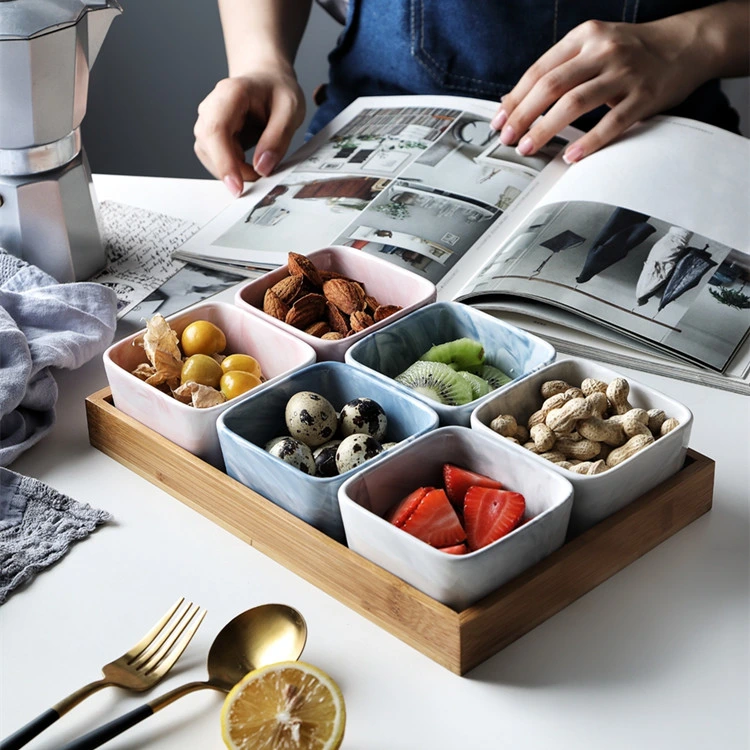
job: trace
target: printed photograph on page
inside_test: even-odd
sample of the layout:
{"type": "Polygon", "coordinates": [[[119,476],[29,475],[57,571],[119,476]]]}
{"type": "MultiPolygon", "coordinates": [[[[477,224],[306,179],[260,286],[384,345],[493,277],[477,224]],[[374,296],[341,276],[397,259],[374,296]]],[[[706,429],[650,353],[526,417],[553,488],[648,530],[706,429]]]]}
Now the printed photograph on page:
{"type": "Polygon", "coordinates": [[[499,142],[498,134],[489,128],[490,119],[449,107],[402,107],[365,109],[331,135],[210,244],[215,248],[245,248],[257,254],[292,250],[303,253],[331,244],[344,244],[387,259],[437,283],[508,208],[537,175],[567,143],[565,139],[555,138],[533,157],[523,157],[499,142]]]}
{"type": "Polygon", "coordinates": [[[542,206],[510,237],[501,254],[480,270],[472,285],[469,295],[513,294],[568,308],[624,333],[646,340],[663,349],[722,372],[750,331],[750,258],[744,253],[691,230],[627,208],[594,202],[575,201],[542,206]]]}

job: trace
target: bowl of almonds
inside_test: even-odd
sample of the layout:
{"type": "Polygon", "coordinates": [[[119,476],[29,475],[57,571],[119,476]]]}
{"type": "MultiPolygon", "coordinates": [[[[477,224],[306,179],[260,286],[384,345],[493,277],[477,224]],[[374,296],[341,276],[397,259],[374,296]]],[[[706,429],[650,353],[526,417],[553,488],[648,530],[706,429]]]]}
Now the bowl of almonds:
{"type": "Polygon", "coordinates": [[[236,305],[278,326],[306,342],[315,350],[318,361],[343,361],[346,350],[364,336],[380,329],[410,312],[436,299],[436,288],[431,282],[384,260],[347,246],[331,246],[305,254],[289,252],[287,265],[265,274],[240,288],[234,297],[236,305]]]}
{"type": "Polygon", "coordinates": [[[687,407],[662,393],[597,363],[576,357],[557,360],[524,380],[510,385],[495,397],[481,404],[471,415],[471,427],[506,441],[514,451],[533,456],[538,463],[550,466],[570,480],[575,490],[568,534],[576,535],[619,510],[681,469],[684,463],[692,425],[692,414],[687,407]]]}

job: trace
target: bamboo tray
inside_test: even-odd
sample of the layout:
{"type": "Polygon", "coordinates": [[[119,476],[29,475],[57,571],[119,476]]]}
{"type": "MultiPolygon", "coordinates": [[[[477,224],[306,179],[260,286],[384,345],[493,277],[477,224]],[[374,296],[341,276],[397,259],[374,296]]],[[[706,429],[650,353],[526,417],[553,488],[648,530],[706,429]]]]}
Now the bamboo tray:
{"type": "Polygon", "coordinates": [[[623,509],[564,545],[561,549],[469,608],[457,611],[438,602],[314,528],[115,408],[108,387],[86,398],[87,419],[91,444],[240,538],[445,667],[460,676],[540,624],[708,511],[712,505],[714,461],[690,449],[682,470],[623,509]]]}

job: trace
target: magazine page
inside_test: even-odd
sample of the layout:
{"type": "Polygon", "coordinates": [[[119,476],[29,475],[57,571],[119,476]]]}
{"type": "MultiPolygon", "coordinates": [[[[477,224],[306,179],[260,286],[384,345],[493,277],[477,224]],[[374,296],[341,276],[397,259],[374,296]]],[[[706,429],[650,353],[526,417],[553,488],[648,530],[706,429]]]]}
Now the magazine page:
{"type": "Polygon", "coordinates": [[[559,353],[594,360],[619,367],[631,367],[635,369],[750,396],[750,381],[747,364],[750,359],[750,338],[744,342],[734,360],[724,374],[691,364],[660,353],[634,339],[611,332],[604,339],[601,326],[580,324],[582,319],[578,318],[572,325],[535,318],[527,310],[509,311],[504,304],[501,314],[504,320],[543,338],[555,347],[559,353]],[[739,364],[740,360],[746,363],[744,368],[739,364]]]}
{"type": "Polygon", "coordinates": [[[254,269],[284,265],[289,250],[304,253],[333,244],[348,245],[385,258],[437,284],[454,270],[462,257],[486,235],[567,143],[566,137],[556,137],[536,155],[522,158],[513,147],[503,146],[489,124],[496,110],[496,103],[456,97],[406,96],[362,98],[356,101],[293,157],[284,171],[272,178],[259,181],[183,246],[174,257],[249,273],[254,269]]]}
{"type": "MultiPolygon", "coordinates": [[[[663,352],[723,373],[750,333],[750,225],[747,202],[750,191],[750,140],[700,123],[678,118],[658,117],[631,130],[626,137],[571,167],[554,183],[503,245],[501,254],[484,264],[458,297],[462,299],[511,294],[560,306],[631,337],[642,339],[663,352]]],[[[556,320],[553,308],[537,316],[556,320]]]]}

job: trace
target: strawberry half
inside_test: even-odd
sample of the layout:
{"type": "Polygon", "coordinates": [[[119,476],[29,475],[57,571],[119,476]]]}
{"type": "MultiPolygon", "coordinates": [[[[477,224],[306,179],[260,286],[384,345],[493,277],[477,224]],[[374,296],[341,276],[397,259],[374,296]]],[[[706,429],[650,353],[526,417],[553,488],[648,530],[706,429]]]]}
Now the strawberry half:
{"type": "Polygon", "coordinates": [[[465,496],[468,489],[473,486],[477,486],[502,489],[502,483],[489,477],[446,462],[443,466],[443,479],[447,495],[451,502],[459,509],[463,506],[465,496]]]}
{"type": "Polygon", "coordinates": [[[461,543],[461,544],[438,548],[443,552],[450,554],[459,555],[467,554],[469,550],[465,543],[461,543]]]}
{"type": "Polygon", "coordinates": [[[472,487],[467,491],[464,502],[464,520],[469,548],[475,550],[494,542],[513,530],[519,523],[524,515],[526,506],[524,497],[520,493],[483,487],[472,487]]]}
{"type": "Polygon", "coordinates": [[[427,493],[435,489],[432,487],[420,487],[408,495],[396,505],[391,508],[385,516],[385,520],[387,520],[401,528],[405,522],[417,507],[427,493]]]}
{"type": "Polygon", "coordinates": [[[417,506],[401,526],[402,529],[435,547],[447,547],[461,543],[465,540],[466,534],[453,507],[443,489],[432,489],[421,500],[417,506]]]}

